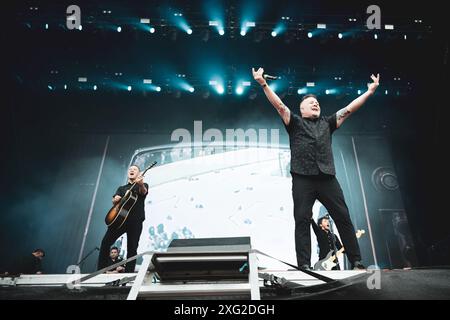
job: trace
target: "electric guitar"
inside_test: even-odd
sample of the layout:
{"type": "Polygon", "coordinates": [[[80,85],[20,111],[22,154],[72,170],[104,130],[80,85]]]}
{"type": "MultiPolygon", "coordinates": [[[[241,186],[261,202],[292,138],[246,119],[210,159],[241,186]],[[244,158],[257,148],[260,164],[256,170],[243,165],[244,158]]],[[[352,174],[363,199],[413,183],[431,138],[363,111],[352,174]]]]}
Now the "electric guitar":
{"type": "MultiPolygon", "coordinates": [[[[130,212],[134,206],[137,201],[138,197],[132,190],[136,183],[135,181],[127,191],[126,191],[124,196],[110,209],[106,215],[105,220],[106,226],[118,229],[123,225],[128,217],[130,212]]],[[[150,166],[146,168],[142,174],[143,177],[146,172],[157,164],[156,160],[150,166]]]]}
{"type": "MultiPolygon", "coordinates": [[[[335,253],[337,254],[333,256],[333,251],[330,251],[325,258],[316,262],[314,266],[314,270],[324,270],[328,271],[333,270],[331,269],[337,265],[335,261],[339,256],[343,254],[344,250],[344,247],[343,247],[335,253]]],[[[365,232],[365,230],[358,230],[356,233],[356,237],[359,239],[365,232]]]]}

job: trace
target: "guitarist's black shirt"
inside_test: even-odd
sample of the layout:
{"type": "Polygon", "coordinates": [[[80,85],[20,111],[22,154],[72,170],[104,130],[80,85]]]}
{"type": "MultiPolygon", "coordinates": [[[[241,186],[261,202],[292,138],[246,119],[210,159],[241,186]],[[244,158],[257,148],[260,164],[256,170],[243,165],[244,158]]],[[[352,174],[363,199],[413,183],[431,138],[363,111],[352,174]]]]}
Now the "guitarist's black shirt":
{"type": "MultiPolygon", "coordinates": [[[[135,205],[133,207],[129,214],[127,219],[131,222],[141,222],[146,219],[145,218],[144,203],[146,197],[148,193],[142,196],[139,192],[139,186],[135,185],[132,190],[133,193],[138,195],[138,198],[135,205]]],[[[130,183],[129,183],[127,184],[119,187],[113,196],[118,195],[122,197],[125,195],[126,191],[130,188],[132,184],[130,183]]],[[[147,183],[144,183],[145,186],[148,191],[149,187],[147,183]]]]}

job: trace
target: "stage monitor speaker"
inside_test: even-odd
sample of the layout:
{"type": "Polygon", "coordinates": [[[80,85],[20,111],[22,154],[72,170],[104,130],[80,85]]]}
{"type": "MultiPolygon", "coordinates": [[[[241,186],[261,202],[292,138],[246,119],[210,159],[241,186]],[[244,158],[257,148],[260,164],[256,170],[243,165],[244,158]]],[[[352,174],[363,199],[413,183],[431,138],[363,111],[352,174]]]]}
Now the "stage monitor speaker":
{"type": "Polygon", "coordinates": [[[249,252],[251,249],[250,237],[233,237],[231,238],[210,238],[188,239],[177,239],[172,241],[169,246],[167,252],[155,253],[152,259],[155,274],[161,282],[176,281],[203,281],[236,280],[240,281],[247,280],[249,271],[248,265],[249,252]]]}

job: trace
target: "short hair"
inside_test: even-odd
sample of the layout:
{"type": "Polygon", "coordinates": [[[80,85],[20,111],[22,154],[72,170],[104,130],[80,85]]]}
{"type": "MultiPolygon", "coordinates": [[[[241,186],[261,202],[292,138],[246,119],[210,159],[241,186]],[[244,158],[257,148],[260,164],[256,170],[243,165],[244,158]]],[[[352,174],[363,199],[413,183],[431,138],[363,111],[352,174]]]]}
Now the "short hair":
{"type": "Polygon", "coordinates": [[[326,216],[322,216],[324,217],[319,218],[317,224],[320,226],[322,222],[324,219],[328,220],[330,219],[326,216]]]}
{"type": "Polygon", "coordinates": [[[138,165],[134,164],[132,164],[132,166],[131,164],[129,168],[133,167],[137,167],[140,172],[141,170],[141,169],[138,165]]]}
{"type": "Polygon", "coordinates": [[[42,249],[38,248],[34,250],[33,253],[42,253],[43,258],[45,255],[45,251],[42,249]]]}
{"type": "Polygon", "coordinates": [[[114,246],[110,248],[110,253],[112,250],[116,250],[119,254],[120,250],[117,248],[119,247],[114,246]]]}
{"type": "Polygon", "coordinates": [[[313,94],[307,94],[303,96],[301,102],[302,102],[308,98],[312,97],[313,98],[317,99],[317,96],[313,94]]]}

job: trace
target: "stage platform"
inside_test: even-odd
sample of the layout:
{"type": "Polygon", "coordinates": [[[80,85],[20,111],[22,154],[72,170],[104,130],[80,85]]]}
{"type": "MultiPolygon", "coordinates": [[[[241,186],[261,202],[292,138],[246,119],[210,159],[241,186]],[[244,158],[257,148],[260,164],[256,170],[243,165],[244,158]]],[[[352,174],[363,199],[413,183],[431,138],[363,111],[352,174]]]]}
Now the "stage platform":
{"type": "MultiPolygon", "coordinates": [[[[450,267],[428,269],[362,271],[322,271],[316,272],[335,281],[326,283],[300,271],[288,270],[259,270],[260,274],[270,274],[284,280],[284,284],[276,286],[264,286],[264,280],[259,278],[261,300],[334,299],[450,299],[450,267]]],[[[98,299],[121,300],[127,298],[136,274],[101,274],[77,286],[73,287],[70,282],[75,279],[75,275],[59,274],[51,275],[24,275],[15,278],[9,277],[0,277],[0,299],[5,300],[35,299],[64,300],[93,300],[98,299]]],[[[215,300],[219,299],[250,300],[248,283],[235,281],[177,282],[166,284],[157,281],[145,287],[145,294],[141,295],[138,299],[158,299],[215,300]]]]}

